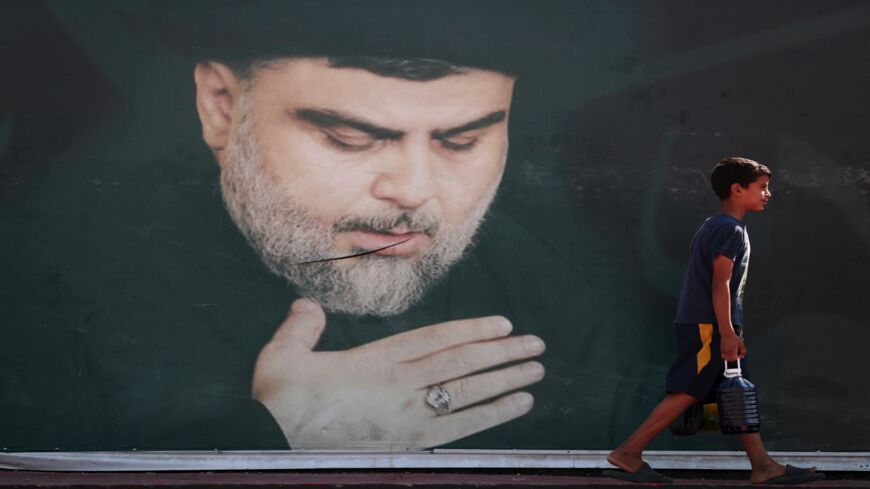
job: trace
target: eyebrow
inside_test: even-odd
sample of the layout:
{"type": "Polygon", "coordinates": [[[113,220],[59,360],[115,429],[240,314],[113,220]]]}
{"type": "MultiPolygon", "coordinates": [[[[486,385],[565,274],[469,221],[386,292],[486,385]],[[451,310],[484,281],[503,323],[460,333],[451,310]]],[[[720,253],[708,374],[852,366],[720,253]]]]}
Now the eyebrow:
{"type": "Polygon", "coordinates": [[[436,130],[432,132],[432,137],[436,139],[446,139],[461,133],[483,128],[497,124],[505,120],[508,113],[504,110],[498,110],[490,113],[482,117],[456,127],[440,130],[436,130]]]}
{"type": "MultiPolygon", "coordinates": [[[[293,117],[320,127],[347,127],[364,132],[375,138],[383,140],[400,140],[406,132],[388,128],[345,114],[331,110],[323,109],[301,108],[292,112],[293,117]]],[[[450,128],[432,131],[431,136],[435,139],[445,139],[469,131],[483,128],[500,123],[507,118],[507,110],[498,110],[464,124],[450,128]]]]}
{"type": "Polygon", "coordinates": [[[297,109],[293,114],[297,119],[305,121],[320,127],[347,127],[361,131],[366,133],[377,139],[390,140],[397,140],[402,138],[405,134],[404,132],[383,127],[354,117],[330,110],[320,109],[309,109],[297,109]]]}

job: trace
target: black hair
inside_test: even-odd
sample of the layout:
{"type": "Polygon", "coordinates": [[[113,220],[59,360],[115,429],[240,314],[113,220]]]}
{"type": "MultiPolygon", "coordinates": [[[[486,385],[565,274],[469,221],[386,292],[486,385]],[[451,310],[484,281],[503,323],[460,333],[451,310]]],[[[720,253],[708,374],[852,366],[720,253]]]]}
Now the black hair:
{"type": "Polygon", "coordinates": [[[717,164],[713,170],[711,177],[711,186],[718,197],[723,201],[729,197],[731,192],[731,186],[735,183],[739,184],[741,187],[746,188],[760,176],[765,176],[772,177],[772,173],[769,168],[750,159],[739,157],[730,157],[722,160],[717,164]]]}

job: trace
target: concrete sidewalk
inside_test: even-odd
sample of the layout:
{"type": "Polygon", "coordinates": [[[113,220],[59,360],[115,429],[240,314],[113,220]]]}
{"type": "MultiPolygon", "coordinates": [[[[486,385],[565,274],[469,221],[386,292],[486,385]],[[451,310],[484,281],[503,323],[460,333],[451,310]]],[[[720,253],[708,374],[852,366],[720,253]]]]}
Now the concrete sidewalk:
{"type": "MultiPolygon", "coordinates": [[[[736,472],[668,471],[663,471],[677,480],[672,484],[632,484],[595,475],[595,471],[579,471],[575,474],[564,471],[555,473],[397,472],[370,471],[362,472],[174,472],[125,472],[121,473],[0,471],[0,488],[129,488],[138,487],[182,488],[186,489],[213,487],[256,488],[270,487],[281,488],[322,488],[337,487],[360,489],[367,488],[416,487],[431,489],[484,488],[575,487],[615,489],[620,487],[643,486],[708,489],[720,487],[731,489],[769,487],[781,487],[769,485],[753,485],[743,478],[745,474],[736,472]]],[[[833,473],[825,480],[799,486],[809,488],[870,489],[870,476],[866,473],[833,473]]]]}

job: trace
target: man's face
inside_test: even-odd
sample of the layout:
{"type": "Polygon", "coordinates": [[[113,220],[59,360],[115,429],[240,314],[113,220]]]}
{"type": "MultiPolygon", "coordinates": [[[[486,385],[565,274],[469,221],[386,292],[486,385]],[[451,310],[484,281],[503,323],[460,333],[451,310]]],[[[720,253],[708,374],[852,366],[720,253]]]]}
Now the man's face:
{"type": "Polygon", "coordinates": [[[219,152],[224,196],[232,216],[272,269],[285,276],[305,295],[315,298],[329,309],[357,314],[389,315],[403,311],[459,258],[471,240],[495,192],[503,172],[507,149],[507,116],[511,101],[513,78],[493,72],[476,69],[426,82],[383,77],[361,69],[330,67],[325,59],[290,59],[258,70],[249,87],[241,92],[225,151],[219,152]],[[350,258],[328,260],[375,250],[381,251],[350,258]]]}

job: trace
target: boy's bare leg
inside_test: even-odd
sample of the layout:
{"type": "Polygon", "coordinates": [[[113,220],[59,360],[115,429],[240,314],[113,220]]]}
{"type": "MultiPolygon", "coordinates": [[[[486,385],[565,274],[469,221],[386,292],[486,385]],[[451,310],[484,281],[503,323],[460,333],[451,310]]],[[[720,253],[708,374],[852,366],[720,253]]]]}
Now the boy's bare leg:
{"type": "Polygon", "coordinates": [[[759,433],[741,434],[740,438],[749,459],[752,469],[750,481],[754,483],[759,483],[785,474],[785,467],[774,461],[769,455],[764,445],[759,433]]]}
{"type": "MultiPolygon", "coordinates": [[[[750,480],[753,483],[760,483],[785,474],[786,468],[772,459],[769,455],[764,445],[759,433],[739,435],[752,466],[752,470],[750,480]]],[[[809,470],[815,471],[815,466],[809,470]]]]}
{"type": "Polygon", "coordinates": [[[628,472],[635,472],[643,465],[642,453],[648,444],[660,433],[665,429],[687,409],[698,402],[696,398],[684,393],[669,393],[650,413],[646,419],[630,437],[608,455],[607,460],[612,464],[628,472]]]}

